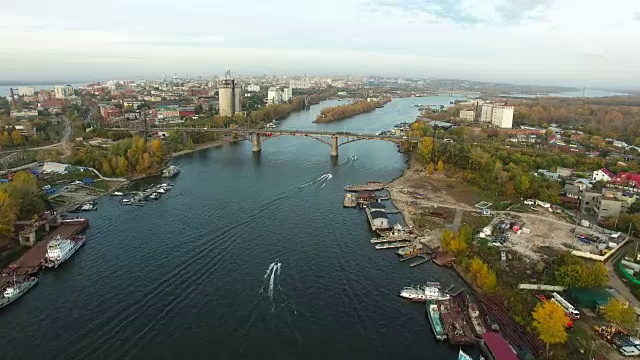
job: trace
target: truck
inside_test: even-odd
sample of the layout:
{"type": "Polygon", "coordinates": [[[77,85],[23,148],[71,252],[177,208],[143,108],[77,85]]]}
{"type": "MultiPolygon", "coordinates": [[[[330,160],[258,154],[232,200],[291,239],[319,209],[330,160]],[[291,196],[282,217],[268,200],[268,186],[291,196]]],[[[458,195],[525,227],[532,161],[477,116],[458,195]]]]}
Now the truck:
{"type": "Polygon", "coordinates": [[[568,317],[573,320],[576,320],[580,318],[580,313],[576,310],[574,306],[572,305],[558,294],[559,293],[553,292],[552,295],[552,301],[556,302],[560,307],[564,309],[568,317]]]}

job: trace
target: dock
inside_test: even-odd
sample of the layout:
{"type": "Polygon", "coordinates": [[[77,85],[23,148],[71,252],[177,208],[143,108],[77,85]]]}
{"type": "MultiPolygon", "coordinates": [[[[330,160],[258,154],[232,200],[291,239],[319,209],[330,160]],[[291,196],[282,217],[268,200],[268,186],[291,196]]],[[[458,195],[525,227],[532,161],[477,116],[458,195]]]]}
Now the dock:
{"type": "Polygon", "coordinates": [[[386,184],[379,182],[368,182],[367,184],[361,185],[349,185],[344,188],[345,191],[350,192],[371,191],[380,191],[386,188],[386,184]]]}
{"type": "MultiPolygon", "coordinates": [[[[365,210],[370,226],[373,231],[383,230],[387,230],[392,229],[388,226],[384,227],[379,227],[374,225],[374,223],[373,219],[371,215],[371,209],[368,207],[366,207],[365,210]]],[[[386,214],[385,212],[385,216],[386,218],[386,214]]],[[[387,218],[387,222],[388,224],[388,220],[387,218]]]]}
{"type": "Polygon", "coordinates": [[[89,224],[88,219],[69,219],[61,221],[61,224],[46,235],[43,240],[37,243],[28,251],[2,271],[3,274],[29,275],[37,273],[41,269],[47,253],[47,247],[50,241],[59,236],[66,239],[78,234],[85,230],[89,224]]]}
{"type": "Polygon", "coordinates": [[[431,261],[431,258],[425,255],[419,255],[416,257],[421,257],[421,259],[411,263],[409,266],[412,268],[428,262],[431,261]]]}
{"type": "Polygon", "coordinates": [[[400,262],[403,262],[407,260],[413,259],[421,255],[417,254],[414,254],[412,255],[401,257],[399,259],[400,262]]]}
{"type": "Polygon", "coordinates": [[[451,266],[455,260],[455,256],[446,254],[438,254],[434,260],[433,261],[433,262],[442,267],[446,267],[451,266]]]}
{"type": "Polygon", "coordinates": [[[405,247],[410,244],[409,243],[405,241],[397,241],[399,242],[386,243],[380,244],[378,244],[374,247],[377,249],[389,249],[405,247]]]}

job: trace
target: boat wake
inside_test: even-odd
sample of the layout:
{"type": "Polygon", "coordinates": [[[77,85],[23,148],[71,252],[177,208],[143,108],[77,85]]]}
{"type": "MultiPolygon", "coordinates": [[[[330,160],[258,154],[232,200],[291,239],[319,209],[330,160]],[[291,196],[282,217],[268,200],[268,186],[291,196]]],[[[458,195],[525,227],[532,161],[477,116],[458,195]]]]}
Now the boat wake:
{"type": "Polygon", "coordinates": [[[298,189],[310,186],[318,188],[324,188],[328,180],[332,179],[334,174],[345,168],[354,164],[357,159],[357,155],[350,155],[346,161],[338,165],[337,167],[330,171],[304,183],[298,186],[298,189]]]}
{"type": "MultiPolygon", "coordinates": [[[[265,280],[260,290],[259,294],[262,294],[267,287],[267,293],[271,302],[271,312],[274,312],[275,308],[274,297],[274,290],[276,283],[277,278],[280,276],[281,268],[281,263],[277,260],[270,264],[263,278],[265,280]]],[[[282,291],[282,289],[279,283],[277,283],[278,288],[282,291]]]]}

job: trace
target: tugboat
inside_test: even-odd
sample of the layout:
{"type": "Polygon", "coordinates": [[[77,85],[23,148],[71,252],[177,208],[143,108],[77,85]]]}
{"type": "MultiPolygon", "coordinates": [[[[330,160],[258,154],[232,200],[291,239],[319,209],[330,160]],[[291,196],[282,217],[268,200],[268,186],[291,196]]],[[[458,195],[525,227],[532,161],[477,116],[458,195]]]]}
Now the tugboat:
{"type": "Polygon", "coordinates": [[[37,283],[38,279],[34,277],[30,277],[20,282],[17,282],[14,275],[12,285],[8,286],[5,290],[2,297],[0,299],[0,308],[4,307],[8,305],[24,294],[30,289],[37,283]]]}
{"type": "Polygon", "coordinates": [[[170,178],[180,173],[180,169],[176,166],[172,165],[165,169],[162,174],[163,177],[170,178]]]}
{"type": "Polygon", "coordinates": [[[69,239],[65,239],[58,235],[48,244],[46,258],[44,264],[44,266],[51,268],[57,268],[61,263],[65,261],[81,246],[85,243],[86,237],[84,236],[75,236],[69,239]]]}
{"type": "Polygon", "coordinates": [[[426,307],[428,318],[429,318],[432,329],[437,340],[442,341],[447,340],[447,335],[442,324],[440,313],[436,300],[432,299],[427,301],[426,307]]]}

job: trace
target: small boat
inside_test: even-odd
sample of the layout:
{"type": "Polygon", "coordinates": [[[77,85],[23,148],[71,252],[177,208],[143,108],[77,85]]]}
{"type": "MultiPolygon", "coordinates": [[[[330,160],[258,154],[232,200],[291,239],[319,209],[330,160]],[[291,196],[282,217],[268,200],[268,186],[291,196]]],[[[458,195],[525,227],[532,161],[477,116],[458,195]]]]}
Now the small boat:
{"type": "Polygon", "coordinates": [[[161,194],[165,194],[166,192],[165,188],[159,187],[161,188],[156,189],[156,191],[154,192],[161,194]]]}
{"type": "Polygon", "coordinates": [[[5,290],[0,300],[0,308],[4,307],[8,305],[26,293],[30,289],[38,283],[38,279],[34,277],[30,277],[20,282],[16,281],[15,274],[13,280],[9,286],[5,288],[5,290]]]}
{"type": "Polygon", "coordinates": [[[460,349],[459,348],[459,353],[458,360],[473,360],[473,358],[460,349]]]}
{"type": "Polygon", "coordinates": [[[130,199],[123,199],[119,201],[121,202],[120,203],[127,205],[131,204],[133,201],[130,199]]]}
{"type": "Polygon", "coordinates": [[[160,199],[161,195],[160,193],[156,192],[153,193],[148,197],[153,200],[157,200],[160,199]]]}
{"type": "Polygon", "coordinates": [[[86,237],[84,236],[75,236],[69,239],[65,239],[58,235],[47,245],[47,252],[44,266],[51,268],[57,268],[61,263],[65,261],[79,248],[85,243],[86,237]]]}
{"type": "Polygon", "coordinates": [[[165,169],[162,174],[163,177],[170,178],[180,173],[180,169],[176,166],[172,165],[165,169]]]}
{"type": "Polygon", "coordinates": [[[125,194],[125,193],[117,191],[115,192],[113,192],[112,195],[115,196],[124,196],[125,194]]]}
{"type": "Polygon", "coordinates": [[[137,206],[144,206],[145,202],[134,202],[136,203],[132,203],[132,205],[137,206]]]}
{"type": "Polygon", "coordinates": [[[436,300],[430,299],[432,300],[428,300],[426,307],[427,313],[432,329],[437,340],[442,341],[447,340],[447,335],[444,329],[440,315],[440,311],[436,300]]]}

